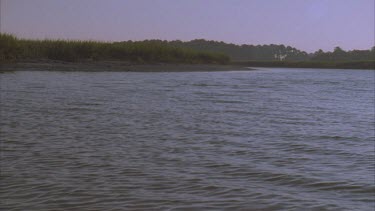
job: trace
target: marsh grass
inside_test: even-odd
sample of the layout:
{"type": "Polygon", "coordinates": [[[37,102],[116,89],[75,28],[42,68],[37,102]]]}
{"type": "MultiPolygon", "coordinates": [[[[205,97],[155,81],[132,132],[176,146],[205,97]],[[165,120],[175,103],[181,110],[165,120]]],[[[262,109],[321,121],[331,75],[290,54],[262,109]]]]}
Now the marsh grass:
{"type": "Polygon", "coordinates": [[[230,61],[229,57],[222,53],[204,52],[172,46],[167,43],[152,41],[140,41],[134,42],[130,41],[124,42],[107,42],[91,41],[69,40],[37,40],[21,39],[9,34],[0,34],[0,62],[6,62],[27,59],[47,59],[74,62],[85,60],[118,60],[142,63],[158,62],[173,63],[206,64],[225,64],[230,61]]]}

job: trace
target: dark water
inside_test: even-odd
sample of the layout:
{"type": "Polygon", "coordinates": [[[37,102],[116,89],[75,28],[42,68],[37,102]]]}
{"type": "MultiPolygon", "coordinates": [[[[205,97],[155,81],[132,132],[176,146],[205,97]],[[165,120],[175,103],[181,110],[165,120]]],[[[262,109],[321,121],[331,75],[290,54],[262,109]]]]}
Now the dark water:
{"type": "Polygon", "coordinates": [[[0,208],[4,210],[370,210],[374,209],[375,186],[374,181],[374,71],[356,70],[268,69],[261,71],[246,72],[142,73],[100,72],[12,72],[0,74],[1,80],[1,167],[0,208]]]}

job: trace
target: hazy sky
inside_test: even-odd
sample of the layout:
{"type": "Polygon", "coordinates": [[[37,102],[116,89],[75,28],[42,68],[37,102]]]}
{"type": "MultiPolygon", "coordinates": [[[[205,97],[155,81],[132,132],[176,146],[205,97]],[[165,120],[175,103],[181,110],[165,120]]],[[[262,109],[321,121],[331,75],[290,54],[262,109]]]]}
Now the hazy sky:
{"type": "Polygon", "coordinates": [[[286,44],[310,52],[320,49],[331,51],[335,46],[341,46],[344,50],[357,49],[368,49],[374,46],[374,0],[1,0],[1,6],[1,32],[11,33],[24,38],[48,38],[87,39],[113,41],[155,39],[176,40],[174,39],[187,40],[199,38],[242,44],[286,44]]]}

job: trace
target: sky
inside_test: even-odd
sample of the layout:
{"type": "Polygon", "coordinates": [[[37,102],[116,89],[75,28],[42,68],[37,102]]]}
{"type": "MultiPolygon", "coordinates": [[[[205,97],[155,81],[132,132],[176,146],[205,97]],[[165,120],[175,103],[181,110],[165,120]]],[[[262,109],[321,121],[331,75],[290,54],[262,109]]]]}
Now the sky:
{"type": "Polygon", "coordinates": [[[250,44],[254,45],[273,44],[280,44],[289,45],[308,52],[313,52],[319,49],[326,51],[332,51],[334,47],[339,46],[345,50],[360,49],[370,49],[374,44],[375,35],[374,20],[375,0],[0,0],[0,32],[5,33],[11,33],[21,38],[42,39],[70,39],[112,41],[156,39],[186,41],[196,39],[214,40],[237,44],[250,44]]]}

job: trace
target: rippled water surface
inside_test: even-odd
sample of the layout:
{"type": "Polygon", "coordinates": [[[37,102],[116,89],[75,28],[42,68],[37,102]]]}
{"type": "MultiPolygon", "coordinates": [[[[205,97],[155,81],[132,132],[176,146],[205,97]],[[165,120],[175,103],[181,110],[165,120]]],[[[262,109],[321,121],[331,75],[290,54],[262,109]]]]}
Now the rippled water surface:
{"type": "Polygon", "coordinates": [[[149,73],[99,72],[56,72],[30,71],[1,73],[1,163],[0,208],[4,210],[369,210],[373,210],[375,189],[374,178],[374,71],[358,70],[270,69],[263,69],[258,71],[149,73]]]}

